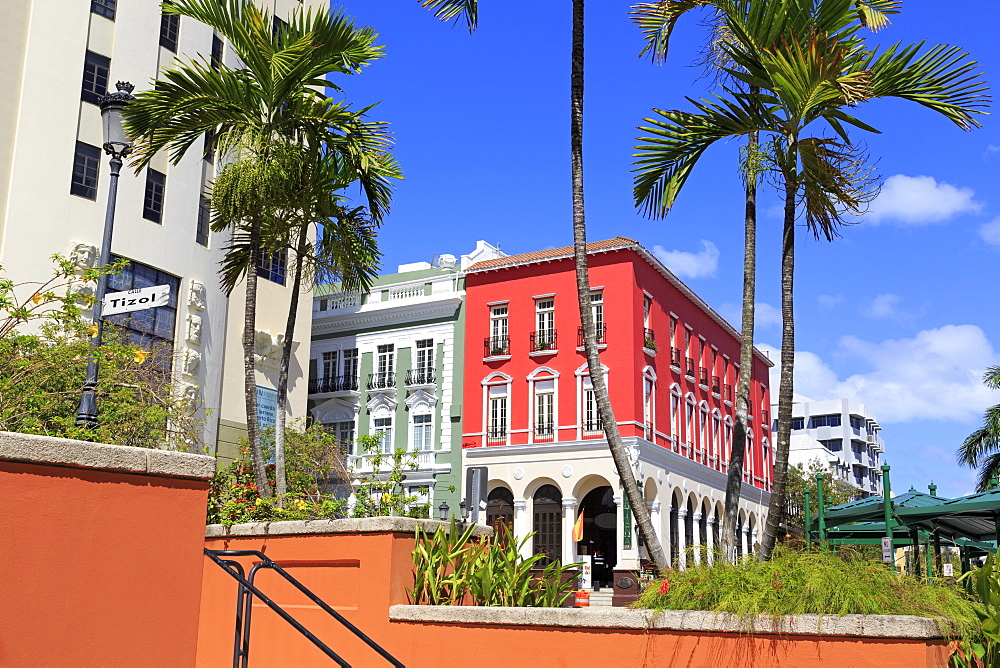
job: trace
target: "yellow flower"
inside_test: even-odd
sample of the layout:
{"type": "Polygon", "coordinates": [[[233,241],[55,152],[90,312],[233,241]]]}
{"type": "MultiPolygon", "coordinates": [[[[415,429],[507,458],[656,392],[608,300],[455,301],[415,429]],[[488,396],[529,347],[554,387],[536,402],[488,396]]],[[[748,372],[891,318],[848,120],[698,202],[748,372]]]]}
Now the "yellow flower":
{"type": "Polygon", "coordinates": [[[146,350],[140,348],[135,351],[134,359],[136,363],[142,364],[146,358],[150,353],[146,350]]]}
{"type": "Polygon", "coordinates": [[[38,304],[42,301],[42,297],[40,294],[36,293],[30,298],[32,302],[37,305],[38,304]]]}
{"type": "Polygon", "coordinates": [[[257,498],[255,502],[256,505],[260,505],[264,503],[264,499],[262,498],[257,498]]]}
{"type": "Polygon", "coordinates": [[[93,325],[88,328],[88,330],[90,333],[91,338],[96,338],[98,335],[99,329],[97,325],[93,325]]]}

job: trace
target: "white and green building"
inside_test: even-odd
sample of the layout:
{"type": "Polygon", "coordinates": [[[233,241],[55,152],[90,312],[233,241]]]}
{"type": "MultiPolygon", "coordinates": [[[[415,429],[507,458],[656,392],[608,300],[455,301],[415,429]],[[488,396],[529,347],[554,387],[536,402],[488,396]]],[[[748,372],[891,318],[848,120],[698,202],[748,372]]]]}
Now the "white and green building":
{"type": "Polygon", "coordinates": [[[339,284],[317,286],[314,292],[309,381],[309,410],[313,419],[338,435],[349,448],[349,460],[358,475],[373,471],[371,459],[357,444],[358,435],[379,435],[384,454],[400,449],[413,453],[416,469],[407,471],[405,490],[436,507],[443,501],[456,510],[461,496],[462,452],[462,389],[465,318],[465,268],[479,261],[503,257],[498,248],[480,240],[473,252],[458,259],[445,253],[433,261],[399,265],[397,273],[380,276],[367,293],[341,291],[339,284]]]}

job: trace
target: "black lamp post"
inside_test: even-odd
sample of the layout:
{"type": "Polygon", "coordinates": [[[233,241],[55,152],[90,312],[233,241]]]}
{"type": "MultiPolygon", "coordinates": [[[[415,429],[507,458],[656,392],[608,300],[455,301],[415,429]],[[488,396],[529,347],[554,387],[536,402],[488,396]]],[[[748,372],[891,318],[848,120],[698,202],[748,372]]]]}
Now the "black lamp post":
{"type": "MultiPolygon", "coordinates": [[[[131,83],[118,81],[116,85],[117,92],[105,94],[99,101],[104,133],[104,151],[110,155],[111,176],[103,234],[97,266],[107,266],[110,262],[112,238],[119,176],[124,157],[131,151],[133,144],[124,131],[121,117],[123,108],[134,98],[131,94],[134,87],[131,83]]],[[[95,353],[88,361],[86,378],[75,425],[95,428],[98,424],[98,414],[96,394],[98,377],[98,361],[95,353]]],[[[103,275],[98,279],[93,315],[96,332],[91,339],[91,348],[94,352],[101,345],[103,325],[101,313],[103,299],[106,292],[107,278],[103,275]]]]}
{"type": "Polygon", "coordinates": [[[450,507],[446,502],[442,502],[438,508],[439,514],[439,519],[442,521],[446,521],[449,519],[450,507]]]}

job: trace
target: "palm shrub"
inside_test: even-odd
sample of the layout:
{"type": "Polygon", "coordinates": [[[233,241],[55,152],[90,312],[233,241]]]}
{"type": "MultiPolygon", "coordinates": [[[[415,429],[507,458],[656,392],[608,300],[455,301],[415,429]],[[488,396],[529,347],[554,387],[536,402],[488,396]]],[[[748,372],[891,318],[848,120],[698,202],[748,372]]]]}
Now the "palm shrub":
{"type": "Polygon", "coordinates": [[[978,637],[956,640],[951,643],[952,656],[951,661],[956,668],[983,668],[987,666],[1000,666],[1000,570],[995,553],[988,556],[982,568],[964,574],[958,581],[969,580],[974,593],[981,605],[976,610],[979,626],[978,637]]]}
{"type": "Polygon", "coordinates": [[[468,602],[481,606],[538,607],[559,607],[575,590],[576,578],[570,576],[581,564],[562,565],[559,561],[552,561],[539,569],[540,562],[548,558],[543,553],[524,558],[520,551],[534,535],[533,533],[518,541],[504,529],[498,528],[493,535],[476,541],[473,536],[477,525],[471,525],[459,532],[453,517],[450,527],[439,526],[433,534],[427,534],[417,527],[416,544],[413,554],[415,580],[413,589],[407,591],[411,602],[420,605],[462,605],[468,602]]]}

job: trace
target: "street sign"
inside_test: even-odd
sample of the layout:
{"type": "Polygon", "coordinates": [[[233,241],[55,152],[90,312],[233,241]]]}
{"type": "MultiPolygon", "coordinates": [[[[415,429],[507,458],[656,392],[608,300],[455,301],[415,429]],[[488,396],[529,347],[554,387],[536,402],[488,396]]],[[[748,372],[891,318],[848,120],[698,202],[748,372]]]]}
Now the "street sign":
{"type": "Polygon", "coordinates": [[[478,524],[481,512],[484,516],[487,506],[487,467],[481,466],[479,467],[470,467],[466,469],[466,508],[469,512],[469,518],[471,522],[478,524]]]}
{"type": "Polygon", "coordinates": [[[943,573],[943,577],[953,577],[954,573],[953,565],[950,563],[945,563],[942,565],[943,573]]]}
{"type": "Polygon", "coordinates": [[[893,562],[893,556],[892,539],[889,537],[882,537],[882,562],[893,562]]]}
{"type": "Polygon", "coordinates": [[[159,306],[165,306],[169,304],[170,292],[170,285],[161,285],[120,292],[109,293],[105,294],[102,306],[102,315],[106,316],[148,309],[159,306]]]}

